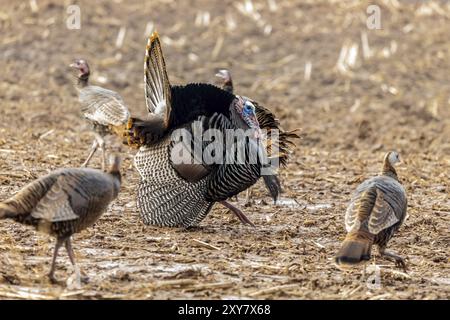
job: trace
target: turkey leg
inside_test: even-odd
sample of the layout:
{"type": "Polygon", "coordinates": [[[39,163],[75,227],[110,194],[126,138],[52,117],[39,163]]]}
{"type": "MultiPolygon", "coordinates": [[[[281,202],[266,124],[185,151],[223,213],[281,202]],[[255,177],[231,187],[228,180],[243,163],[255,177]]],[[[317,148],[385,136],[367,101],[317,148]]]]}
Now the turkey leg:
{"type": "Polygon", "coordinates": [[[81,276],[80,268],[76,265],[74,255],[73,249],[71,243],[71,238],[69,237],[65,242],[65,247],[67,251],[70,261],[74,268],[75,272],[76,279],[75,280],[76,283],[79,287],[82,283],[80,282],[87,283],[89,278],[85,275],[81,276]]]}
{"type": "Polygon", "coordinates": [[[95,153],[99,145],[96,139],[95,139],[91,148],[91,150],[87,158],[83,164],[80,166],[84,167],[87,167],[88,164],[95,153]]]}
{"type": "Polygon", "coordinates": [[[242,223],[251,225],[251,226],[255,227],[255,226],[245,215],[241,210],[231,204],[226,201],[221,201],[220,203],[227,208],[233,212],[239,219],[242,223]]]}
{"type": "Polygon", "coordinates": [[[53,255],[51,268],[49,273],[48,276],[51,282],[55,284],[58,283],[58,282],[54,275],[56,266],[56,261],[58,254],[60,248],[64,241],[64,239],[58,238],[56,243],[55,246],[53,255]]]}
{"type": "Polygon", "coordinates": [[[244,206],[246,207],[251,206],[251,187],[249,187],[248,189],[247,187],[245,201],[244,206]]]}
{"type": "Polygon", "coordinates": [[[101,137],[100,136],[99,147],[102,153],[102,171],[105,171],[106,169],[106,155],[105,142],[103,138],[101,137]]]}
{"type": "Polygon", "coordinates": [[[86,160],[82,165],[82,167],[86,167],[95,153],[98,148],[101,150],[102,154],[102,170],[104,171],[106,167],[106,156],[105,143],[104,138],[100,135],[94,131],[94,135],[95,139],[92,146],[91,151],[86,160]]]}
{"type": "Polygon", "coordinates": [[[385,248],[381,248],[380,247],[379,252],[381,256],[386,258],[387,259],[395,262],[396,266],[403,269],[405,273],[407,270],[406,264],[403,258],[391,252],[386,251],[386,249],[385,248]]]}

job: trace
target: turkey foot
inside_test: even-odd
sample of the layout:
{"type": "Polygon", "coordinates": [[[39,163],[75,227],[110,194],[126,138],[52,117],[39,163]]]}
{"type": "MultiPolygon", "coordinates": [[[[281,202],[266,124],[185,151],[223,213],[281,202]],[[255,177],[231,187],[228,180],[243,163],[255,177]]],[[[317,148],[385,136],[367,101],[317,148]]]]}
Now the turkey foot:
{"type": "Polygon", "coordinates": [[[387,259],[395,262],[395,263],[398,268],[402,268],[404,272],[407,272],[407,269],[406,264],[404,258],[401,257],[391,252],[388,252],[383,249],[384,250],[380,250],[380,254],[381,256],[386,258],[387,259]]]}
{"type": "Polygon", "coordinates": [[[51,284],[56,285],[64,286],[64,282],[60,280],[57,279],[54,275],[49,273],[48,276],[48,278],[51,284]]]}

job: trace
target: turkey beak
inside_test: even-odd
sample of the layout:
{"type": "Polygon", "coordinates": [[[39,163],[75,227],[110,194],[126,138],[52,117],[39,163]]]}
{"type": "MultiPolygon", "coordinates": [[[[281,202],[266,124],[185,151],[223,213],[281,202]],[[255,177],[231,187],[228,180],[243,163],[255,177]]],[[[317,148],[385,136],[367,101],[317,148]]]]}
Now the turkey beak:
{"type": "Polygon", "coordinates": [[[72,63],[68,66],[72,68],[77,68],[76,64],[74,63],[72,63]]]}

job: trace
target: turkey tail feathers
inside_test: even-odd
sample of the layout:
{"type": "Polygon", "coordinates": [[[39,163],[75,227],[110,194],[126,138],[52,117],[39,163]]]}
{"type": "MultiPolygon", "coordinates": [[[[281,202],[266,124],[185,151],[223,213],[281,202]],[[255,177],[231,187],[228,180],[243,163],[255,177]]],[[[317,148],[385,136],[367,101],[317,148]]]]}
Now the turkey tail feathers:
{"type": "Polygon", "coordinates": [[[126,128],[123,133],[123,136],[127,138],[126,143],[131,146],[135,146],[139,147],[143,145],[150,145],[160,140],[164,136],[165,132],[165,128],[162,119],[158,116],[149,113],[148,120],[140,120],[140,119],[131,117],[128,122],[126,128]]]}
{"type": "Polygon", "coordinates": [[[358,232],[355,234],[348,234],[336,256],[335,260],[338,265],[351,265],[358,264],[364,261],[370,260],[370,255],[373,239],[366,237],[358,232]]]}
{"type": "Polygon", "coordinates": [[[11,218],[15,217],[17,214],[11,207],[5,204],[1,203],[0,204],[0,219],[4,219],[11,218]]]}

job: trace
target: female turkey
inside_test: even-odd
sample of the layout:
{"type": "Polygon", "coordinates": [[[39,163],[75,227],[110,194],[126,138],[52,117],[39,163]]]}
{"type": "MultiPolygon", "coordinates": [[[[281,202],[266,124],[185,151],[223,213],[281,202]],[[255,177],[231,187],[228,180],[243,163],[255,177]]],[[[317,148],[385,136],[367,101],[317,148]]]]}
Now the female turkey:
{"type": "Polygon", "coordinates": [[[358,186],[347,209],[345,217],[345,225],[347,234],[341,248],[336,257],[336,261],[338,265],[352,264],[356,264],[366,260],[370,260],[371,252],[371,248],[373,244],[377,245],[382,256],[395,261],[397,265],[406,269],[404,259],[399,256],[392,253],[386,252],[387,244],[401,225],[406,217],[407,201],[405,190],[398,179],[394,165],[400,161],[398,153],[391,151],[385,155],[384,162],[381,175],[367,180],[358,186]]]}
{"type": "Polygon", "coordinates": [[[76,266],[71,241],[71,236],[94,224],[107,208],[110,203],[117,197],[121,184],[121,175],[119,169],[119,158],[114,156],[108,173],[102,171],[88,168],[74,168],[57,170],[29,184],[10,199],[0,202],[0,219],[12,219],[22,224],[34,226],[37,230],[42,231],[56,237],[56,242],[49,277],[52,282],[57,282],[54,276],[56,261],[60,247],[64,244],[68,253],[70,260],[76,271],[77,281],[80,281],[79,270],[76,266]]]}
{"type": "MultiPolygon", "coordinates": [[[[203,153],[209,146],[201,143],[201,153],[192,154],[190,146],[196,141],[204,141],[205,136],[201,134],[211,128],[225,134],[228,130],[254,130],[251,139],[238,139],[237,144],[244,147],[247,155],[260,153],[261,149],[256,138],[260,137],[260,129],[255,113],[255,107],[249,99],[240,97],[209,84],[190,84],[183,86],[172,86],[169,81],[158,35],[153,33],[148,42],[145,60],[145,93],[147,106],[149,113],[147,121],[130,117],[129,126],[129,143],[141,147],[135,157],[135,165],[141,177],[137,197],[138,208],[145,223],[166,226],[179,226],[188,227],[197,225],[208,213],[215,202],[220,202],[234,212],[243,223],[250,223],[243,213],[226,201],[230,197],[239,193],[254,184],[261,175],[262,161],[253,162],[247,159],[242,163],[210,163],[203,158],[203,153]],[[170,136],[180,131],[176,129],[180,129],[194,137],[194,141],[182,144],[176,143],[170,136]],[[179,151],[183,151],[199,161],[188,163],[182,163],[174,160],[174,153],[179,151]]],[[[235,154],[225,148],[223,154],[227,160],[235,154]]],[[[216,141],[224,144],[223,136],[216,141]]]]}
{"type": "MultiPolygon", "coordinates": [[[[255,112],[261,129],[266,131],[269,138],[276,132],[275,139],[267,139],[266,141],[268,154],[275,154],[272,159],[276,164],[280,164],[285,167],[292,151],[292,147],[295,146],[294,140],[300,138],[296,130],[290,131],[286,131],[281,128],[279,121],[271,111],[257,103],[256,101],[250,100],[255,107],[255,112]]],[[[270,174],[270,169],[269,172],[263,176],[264,182],[274,201],[276,201],[281,190],[281,186],[277,176],[275,173],[270,174]]],[[[216,77],[220,78],[222,82],[222,89],[231,93],[234,93],[234,87],[230,71],[226,69],[221,69],[216,73],[216,77]]],[[[250,205],[251,188],[248,188],[247,191],[245,203],[250,205]]]]}
{"type": "Polygon", "coordinates": [[[77,83],[76,87],[79,93],[79,102],[81,103],[83,116],[92,124],[95,137],[90,153],[82,166],[87,166],[92,157],[99,147],[102,154],[102,170],[105,170],[106,159],[105,142],[104,137],[109,134],[116,134],[120,136],[125,128],[130,115],[128,109],[120,95],[113,91],[97,86],[89,85],[90,68],[86,60],[80,59],[76,59],[70,66],[78,71],[77,78],[77,83]]]}
{"type": "Polygon", "coordinates": [[[216,77],[218,77],[222,82],[221,87],[222,85],[222,89],[231,93],[234,93],[234,86],[232,80],[231,74],[229,70],[225,69],[221,69],[216,73],[216,77]]]}

